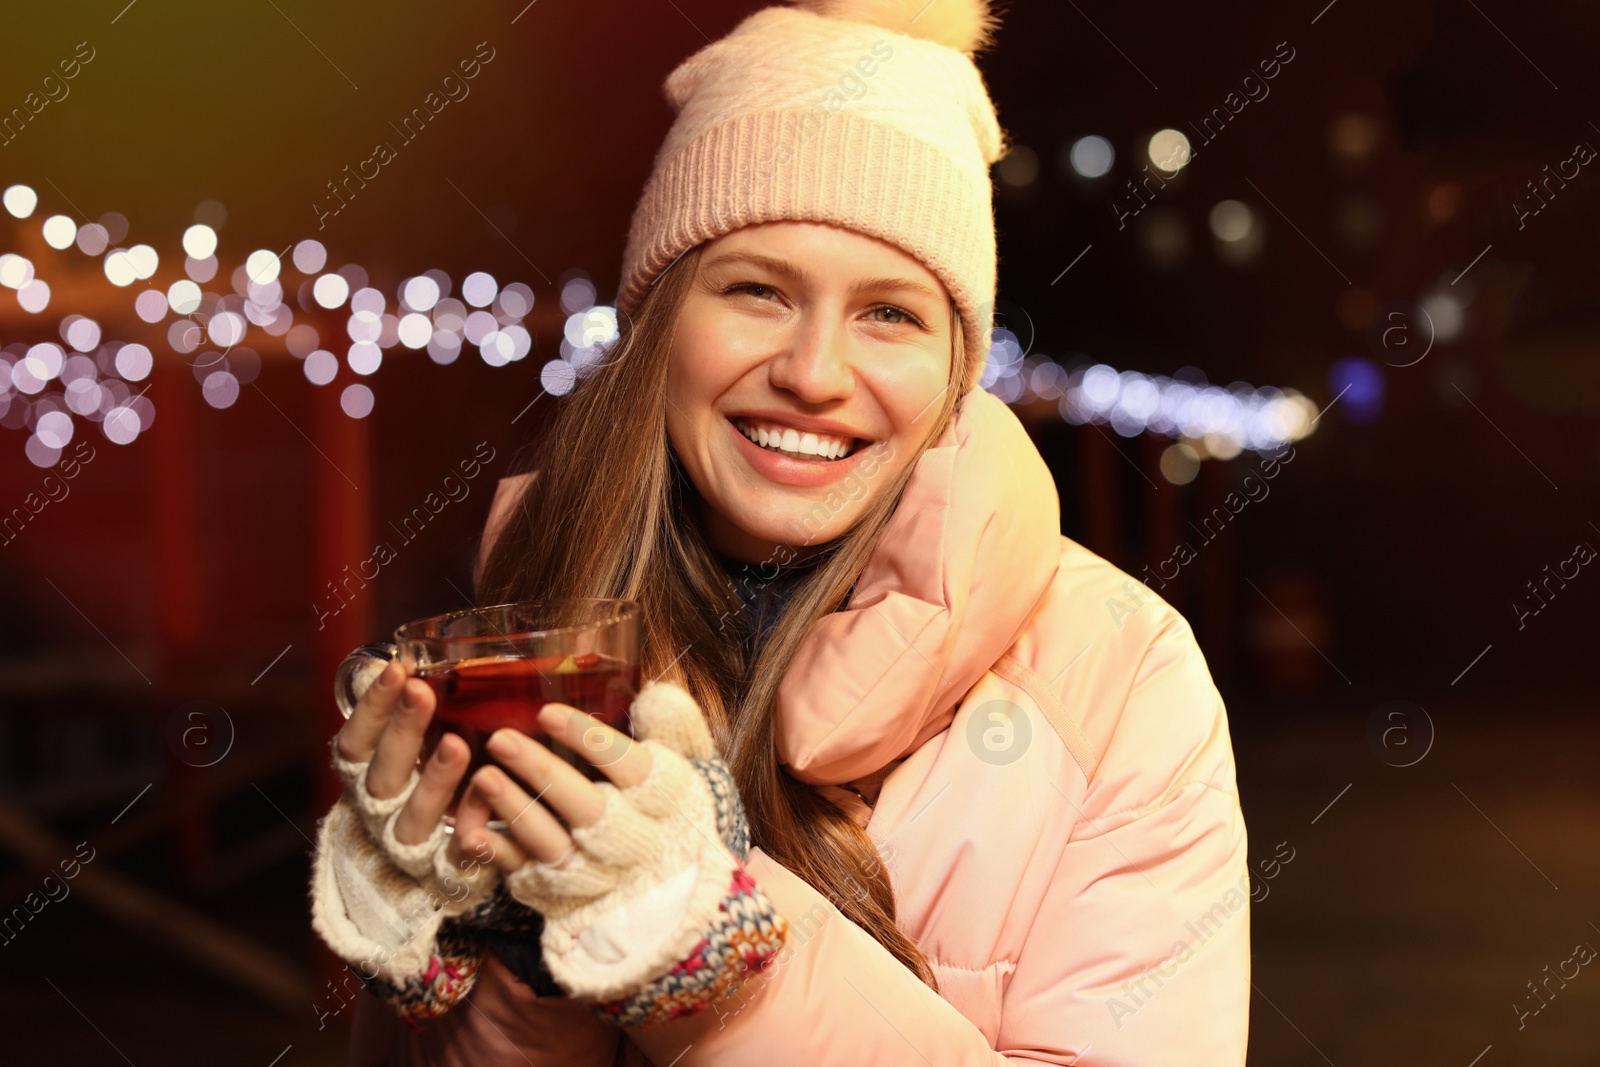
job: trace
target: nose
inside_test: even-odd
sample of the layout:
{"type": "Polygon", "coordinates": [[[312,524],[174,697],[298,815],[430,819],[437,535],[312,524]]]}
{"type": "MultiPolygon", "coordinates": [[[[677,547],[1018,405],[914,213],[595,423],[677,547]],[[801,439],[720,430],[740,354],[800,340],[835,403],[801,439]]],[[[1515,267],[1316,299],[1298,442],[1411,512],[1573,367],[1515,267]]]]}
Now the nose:
{"type": "Polygon", "coordinates": [[[786,347],[768,361],[769,380],[776,387],[790,392],[803,401],[815,404],[847,398],[853,392],[854,378],[848,333],[837,317],[817,310],[804,312],[786,339],[786,347]]]}

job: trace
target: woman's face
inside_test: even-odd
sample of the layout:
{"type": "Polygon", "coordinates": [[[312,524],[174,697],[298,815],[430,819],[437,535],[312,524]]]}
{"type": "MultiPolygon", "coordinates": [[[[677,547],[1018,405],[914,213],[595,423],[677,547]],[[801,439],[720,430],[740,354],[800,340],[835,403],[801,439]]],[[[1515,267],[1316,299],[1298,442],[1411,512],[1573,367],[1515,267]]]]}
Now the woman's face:
{"type": "Polygon", "coordinates": [[[950,383],[952,335],[949,295],[936,276],[910,255],[876,238],[822,223],[785,221],[749,226],[706,243],[676,324],[667,377],[667,430],[672,447],[706,505],[700,519],[713,548],[748,563],[781,562],[806,554],[849,531],[875,499],[914,458],[940,412],[950,383]]]}

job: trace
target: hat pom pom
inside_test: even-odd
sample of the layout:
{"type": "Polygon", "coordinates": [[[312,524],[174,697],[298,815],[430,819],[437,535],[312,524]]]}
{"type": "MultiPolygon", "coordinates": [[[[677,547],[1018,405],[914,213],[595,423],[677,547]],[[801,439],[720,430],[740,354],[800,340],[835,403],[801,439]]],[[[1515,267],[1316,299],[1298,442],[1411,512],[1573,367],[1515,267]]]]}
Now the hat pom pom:
{"type": "Polygon", "coordinates": [[[906,35],[933,41],[970,55],[991,44],[999,21],[991,12],[987,0],[796,0],[797,6],[825,17],[871,23],[906,35]]]}

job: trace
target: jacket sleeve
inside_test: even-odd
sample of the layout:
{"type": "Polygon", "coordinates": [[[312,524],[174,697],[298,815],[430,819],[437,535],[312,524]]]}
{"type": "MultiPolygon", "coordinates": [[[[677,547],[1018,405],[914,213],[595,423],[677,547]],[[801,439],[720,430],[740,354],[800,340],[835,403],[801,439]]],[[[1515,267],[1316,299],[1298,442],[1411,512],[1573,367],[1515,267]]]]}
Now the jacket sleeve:
{"type": "Polygon", "coordinates": [[[647,1067],[648,1063],[631,1045],[624,1056],[620,1043],[621,1031],[593,1016],[585,1004],[567,997],[535,994],[493,950],[484,954],[482,966],[469,998],[454,1010],[418,1025],[403,1025],[386,1006],[363,996],[358,1002],[355,1024],[361,1047],[353,1036],[349,1067],[389,1067],[400,1064],[425,1064],[431,1067],[497,1067],[501,1065],[552,1067],[618,1067],[647,1067]]]}
{"type": "Polygon", "coordinates": [[[653,1063],[684,1066],[747,1062],[780,1067],[836,1062],[867,1062],[935,1067],[977,1064],[1072,1064],[1078,1067],[1161,1067],[1178,1062],[1243,1067],[1249,997],[1249,887],[1244,836],[1223,705],[1185,622],[1176,617],[1147,651],[1093,776],[1059,784],[1054,794],[1073,811],[1055,871],[1003,993],[1000,1034],[993,1048],[980,1030],[843,915],[819,892],[759,850],[752,849],[747,869],[790,922],[789,942],[772,967],[700,1017],[629,1032],[629,1037],[653,1063]]]}
{"type": "Polygon", "coordinates": [[[809,884],[755,847],[745,866],[789,924],[788,942],[771,965],[696,1017],[627,1031],[629,1038],[653,1063],[689,1067],[735,1063],[759,1063],[766,1067],[812,1067],[819,1063],[866,1063],[938,1067],[1009,1062],[994,1052],[980,1031],[809,884]]]}
{"type": "Polygon", "coordinates": [[[1247,842],[1224,706],[1186,621],[1174,611],[1146,650],[1114,727],[1097,744],[1103,753],[1086,781],[1056,783],[1075,823],[1007,989],[1000,1038],[1003,1048],[1032,1049],[1045,1062],[1100,1067],[1150,1067],[1175,1063],[1244,1067],[1250,991],[1250,886],[1246,855],[1247,842]]]}

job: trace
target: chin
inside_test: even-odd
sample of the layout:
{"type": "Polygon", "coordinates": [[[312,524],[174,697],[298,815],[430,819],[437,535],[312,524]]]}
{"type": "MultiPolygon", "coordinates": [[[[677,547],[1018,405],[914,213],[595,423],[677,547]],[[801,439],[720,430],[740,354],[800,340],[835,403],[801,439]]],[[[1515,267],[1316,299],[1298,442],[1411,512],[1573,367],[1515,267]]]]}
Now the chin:
{"type": "MultiPolygon", "coordinates": [[[[759,543],[787,545],[797,549],[811,548],[839,538],[850,530],[859,517],[859,508],[855,502],[845,509],[830,509],[825,502],[829,494],[810,491],[803,496],[800,490],[786,492],[779,490],[774,494],[787,498],[780,501],[770,500],[761,507],[762,520],[749,524],[739,524],[739,530],[746,537],[759,543]]],[[[754,509],[739,509],[747,514],[754,509]]]]}

